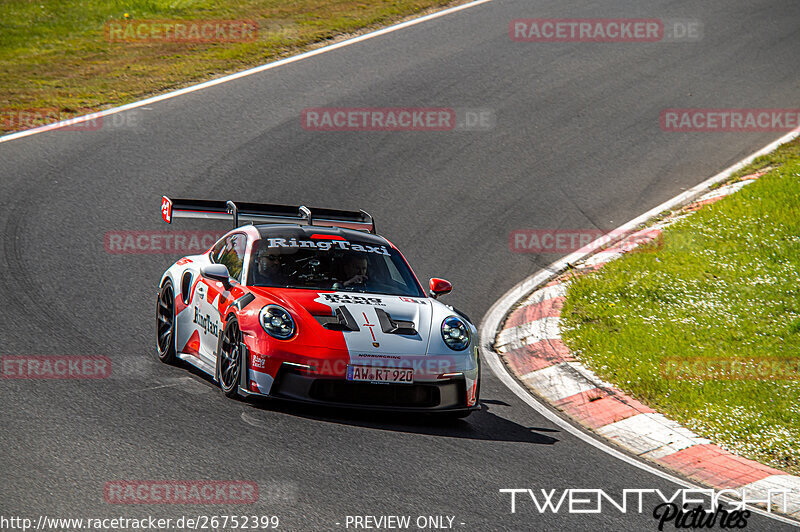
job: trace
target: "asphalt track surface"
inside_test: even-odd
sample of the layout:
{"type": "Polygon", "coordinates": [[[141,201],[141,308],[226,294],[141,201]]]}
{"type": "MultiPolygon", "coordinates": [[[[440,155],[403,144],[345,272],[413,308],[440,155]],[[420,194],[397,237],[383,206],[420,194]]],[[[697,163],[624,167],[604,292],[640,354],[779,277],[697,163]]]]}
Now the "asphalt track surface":
{"type": "MultiPolygon", "coordinates": [[[[0,144],[0,288],[4,298],[0,354],[106,354],[114,363],[111,377],[99,381],[0,380],[0,514],[6,516],[125,517],[230,514],[279,515],[283,530],[332,530],[349,515],[452,515],[461,530],[649,530],[657,524],[648,513],[540,514],[527,504],[513,514],[500,488],[603,488],[612,493],[639,488],[676,489],[672,483],[614,459],[569,435],[528,408],[487,371],[483,385],[484,411],[450,424],[386,415],[357,414],[272,403],[231,401],[196,371],[159,364],[154,349],[154,296],[159,275],[177,256],[108,254],[102,245],[105,231],[164,229],[158,210],[160,195],[290,203],[369,210],[381,231],[403,251],[421,279],[440,275],[455,283],[448,300],[478,320],[508,288],[559,256],[514,254],[508,249],[508,232],[520,228],[611,229],[714,174],[783,133],[670,133],[661,131],[657,117],[665,107],[798,107],[799,4],[793,0],[550,2],[526,0],[492,2],[285,66],[135,110],[136,124],[87,132],[52,131],[0,144]],[[703,40],[692,43],[513,43],[508,37],[508,21],[524,17],[695,18],[705,23],[703,40]],[[491,108],[497,115],[492,131],[420,132],[310,132],[300,127],[300,110],[314,106],[491,108]],[[131,506],[106,504],[103,497],[104,482],[125,479],[233,479],[259,482],[260,501],[248,506],[131,506]]],[[[754,515],[748,530],[780,530],[788,526],[754,515]]],[[[227,227],[181,221],[176,229],[227,227]]]]}

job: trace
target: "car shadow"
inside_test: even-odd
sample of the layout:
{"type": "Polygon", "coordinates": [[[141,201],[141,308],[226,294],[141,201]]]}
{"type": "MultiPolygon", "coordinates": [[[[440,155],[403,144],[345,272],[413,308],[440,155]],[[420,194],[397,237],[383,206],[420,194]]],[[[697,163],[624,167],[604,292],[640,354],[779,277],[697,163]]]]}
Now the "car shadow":
{"type": "MultiPolygon", "coordinates": [[[[512,421],[491,411],[496,407],[511,407],[503,401],[484,398],[480,400],[481,408],[464,419],[452,419],[440,415],[369,410],[310,404],[279,399],[252,396],[245,399],[240,399],[242,405],[253,409],[249,414],[246,410],[244,415],[251,415],[258,411],[277,413],[330,423],[343,424],[379,430],[436,436],[490,441],[530,443],[544,445],[553,445],[560,440],[542,433],[556,433],[560,430],[537,427],[527,427],[512,421]]],[[[202,379],[218,391],[220,390],[209,375],[184,361],[178,361],[178,365],[187,370],[198,379],[202,379]]],[[[266,420],[257,419],[256,422],[268,425],[266,420]]]]}
{"type": "Polygon", "coordinates": [[[276,399],[250,398],[242,402],[256,410],[278,413],[330,423],[342,424],[379,430],[445,437],[504,442],[514,442],[553,445],[560,440],[540,432],[558,432],[557,430],[523,426],[494,413],[489,400],[481,401],[481,409],[464,419],[454,419],[432,414],[390,412],[363,410],[306,404],[276,399]]]}

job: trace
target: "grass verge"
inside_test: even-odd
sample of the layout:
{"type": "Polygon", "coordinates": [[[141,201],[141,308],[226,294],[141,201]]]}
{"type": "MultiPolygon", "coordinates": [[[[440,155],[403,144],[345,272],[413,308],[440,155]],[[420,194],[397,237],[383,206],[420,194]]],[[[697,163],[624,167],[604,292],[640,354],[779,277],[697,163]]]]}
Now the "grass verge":
{"type": "Polygon", "coordinates": [[[580,277],[571,284],[562,317],[565,343],[596,373],[650,406],[735,453],[796,474],[800,474],[800,139],[794,140],[737,173],[734,178],[772,167],[766,175],[734,194],[668,227],[656,242],[608,264],[596,272],[580,277]]]}
{"type": "Polygon", "coordinates": [[[360,33],[447,6],[461,4],[467,0],[231,0],[40,0],[34,1],[0,0],[0,131],[8,132],[115,106],[250,67],[309,49],[346,35],[360,33]],[[112,42],[107,24],[124,22],[131,24],[156,21],[254,20],[258,28],[255,39],[229,42],[176,42],[159,38],[128,42],[112,42]]]}

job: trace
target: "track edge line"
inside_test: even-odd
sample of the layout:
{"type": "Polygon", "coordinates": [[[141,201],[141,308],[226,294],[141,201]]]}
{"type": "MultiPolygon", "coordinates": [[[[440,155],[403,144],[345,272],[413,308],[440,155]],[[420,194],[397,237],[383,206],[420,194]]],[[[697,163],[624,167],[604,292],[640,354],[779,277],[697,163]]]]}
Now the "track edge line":
{"type": "MultiPolygon", "coordinates": [[[[495,339],[506,316],[520,301],[565,271],[569,266],[594,254],[600,249],[603,236],[582,249],[552,263],[514,286],[492,305],[482,319],[479,327],[480,351],[492,371],[505,386],[539,414],[584,442],[609,455],[639,469],[686,488],[703,489],[700,485],[662,470],[651,464],[630,456],[595,436],[585,428],[571,422],[544,403],[530,391],[523,387],[504,365],[493,348],[495,339]]],[[[779,146],[800,137],[800,126],[710,178],[653,208],[613,230],[610,234],[619,235],[617,241],[641,225],[655,218],[664,211],[677,209],[696,199],[715,185],[724,182],[737,171],[753,162],[757,158],[773,151],[779,146]]],[[[748,508],[756,513],[784,523],[800,527],[800,522],[788,517],[756,508],[748,508]]]]}

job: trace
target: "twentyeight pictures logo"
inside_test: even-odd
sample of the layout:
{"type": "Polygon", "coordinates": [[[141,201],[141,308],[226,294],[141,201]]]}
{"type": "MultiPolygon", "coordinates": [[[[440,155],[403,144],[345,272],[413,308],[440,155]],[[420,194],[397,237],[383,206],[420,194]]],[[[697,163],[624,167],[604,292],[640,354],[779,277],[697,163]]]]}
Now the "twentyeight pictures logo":
{"type": "Polygon", "coordinates": [[[769,513],[776,509],[785,513],[789,507],[787,497],[793,490],[784,488],[752,489],[744,487],[736,489],[678,489],[674,491],[655,489],[624,489],[619,493],[608,492],[602,489],[537,489],[511,488],[499,489],[500,494],[507,494],[511,512],[566,514],[621,514],[634,513],[651,515],[657,522],[657,530],[672,529],[714,528],[718,526],[722,529],[742,529],[747,527],[747,522],[752,514],[750,509],[762,504],[769,513]]]}

